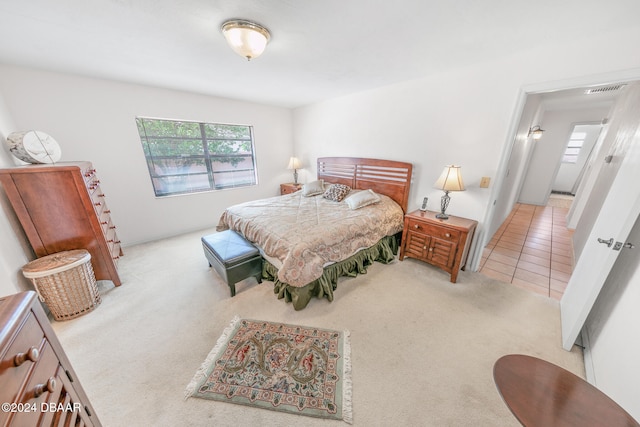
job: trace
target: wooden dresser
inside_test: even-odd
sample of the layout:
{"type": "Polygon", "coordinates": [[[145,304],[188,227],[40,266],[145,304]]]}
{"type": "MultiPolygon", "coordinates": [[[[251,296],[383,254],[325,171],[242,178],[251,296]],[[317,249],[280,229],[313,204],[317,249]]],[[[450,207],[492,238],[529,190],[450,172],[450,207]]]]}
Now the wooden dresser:
{"type": "Polygon", "coordinates": [[[100,422],[54,332],[34,292],[30,291],[0,298],[0,403],[3,407],[0,411],[0,426],[101,426],[100,422]]]}
{"type": "Polygon", "coordinates": [[[96,173],[90,162],[74,162],[49,165],[29,165],[6,169],[0,169],[0,181],[37,257],[41,257],[66,250],[85,249],[90,252],[92,265],[97,280],[110,280],[118,287],[121,283],[117,270],[117,262],[122,253],[119,240],[96,173]]]}
{"type": "Polygon", "coordinates": [[[406,257],[410,257],[424,261],[440,268],[450,273],[450,281],[455,284],[459,270],[465,266],[472,238],[477,225],[477,221],[459,217],[451,216],[446,220],[436,218],[436,212],[418,210],[405,215],[402,243],[399,257],[401,261],[406,257]]]}

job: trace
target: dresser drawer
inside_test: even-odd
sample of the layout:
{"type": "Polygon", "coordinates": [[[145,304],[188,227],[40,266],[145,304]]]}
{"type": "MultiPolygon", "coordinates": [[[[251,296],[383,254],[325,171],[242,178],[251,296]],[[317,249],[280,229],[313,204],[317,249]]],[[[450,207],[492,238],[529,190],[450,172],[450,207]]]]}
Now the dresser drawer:
{"type": "Polygon", "coordinates": [[[460,237],[460,232],[457,230],[449,229],[428,224],[425,224],[424,222],[416,220],[408,219],[408,229],[410,230],[419,232],[424,234],[453,242],[457,242],[460,237]]]}
{"type": "Polygon", "coordinates": [[[0,298],[0,403],[5,404],[0,414],[0,427],[60,426],[101,426],[93,408],[57,338],[44,311],[38,300],[35,292],[30,291],[0,298]],[[16,368],[14,361],[16,354],[25,352],[33,347],[38,349],[38,357],[33,357],[34,361],[27,360],[16,368]]]}
{"type": "Polygon", "coordinates": [[[60,393],[61,385],[60,381],[56,378],[59,362],[54,352],[47,341],[45,340],[39,360],[36,363],[29,380],[25,387],[21,396],[16,402],[23,408],[28,408],[28,410],[19,411],[13,414],[12,425],[19,426],[37,426],[39,420],[46,415],[47,411],[42,411],[43,403],[47,403],[52,400],[56,402],[60,393]]]}
{"type": "MultiPolygon", "coordinates": [[[[41,355],[41,350],[44,334],[34,316],[30,314],[25,320],[12,343],[2,356],[2,362],[0,362],[0,403],[13,402],[16,400],[20,387],[33,367],[35,363],[26,356],[29,356],[37,360],[41,355]],[[23,362],[18,366],[15,365],[16,356],[23,362]]],[[[1,420],[3,413],[0,413],[1,420]]]]}

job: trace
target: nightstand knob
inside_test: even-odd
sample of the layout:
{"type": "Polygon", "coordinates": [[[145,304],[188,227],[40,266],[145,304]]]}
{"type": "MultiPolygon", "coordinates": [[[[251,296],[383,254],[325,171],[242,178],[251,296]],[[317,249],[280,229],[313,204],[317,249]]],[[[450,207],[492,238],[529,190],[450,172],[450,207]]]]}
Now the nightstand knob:
{"type": "Polygon", "coordinates": [[[423,249],[426,250],[427,248],[427,246],[424,246],[423,249]]]}
{"type": "Polygon", "coordinates": [[[451,234],[450,233],[446,233],[445,235],[447,238],[451,237],[451,234]]]}
{"type": "Polygon", "coordinates": [[[421,227],[417,224],[413,226],[416,228],[414,229],[418,229],[421,227]]]}
{"type": "Polygon", "coordinates": [[[433,248],[429,248],[429,252],[433,252],[433,248]]]}

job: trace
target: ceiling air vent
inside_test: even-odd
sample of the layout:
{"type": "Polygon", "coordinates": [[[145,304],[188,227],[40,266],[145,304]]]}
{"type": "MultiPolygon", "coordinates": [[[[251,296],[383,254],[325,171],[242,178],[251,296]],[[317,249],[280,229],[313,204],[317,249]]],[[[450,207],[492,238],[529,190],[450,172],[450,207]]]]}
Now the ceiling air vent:
{"type": "Polygon", "coordinates": [[[616,84],[618,85],[613,85],[602,87],[590,89],[585,90],[585,94],[591,94],[604,93],[616,91],[621,89],[622,87],[627,86],[624,84],[616,84]]]}

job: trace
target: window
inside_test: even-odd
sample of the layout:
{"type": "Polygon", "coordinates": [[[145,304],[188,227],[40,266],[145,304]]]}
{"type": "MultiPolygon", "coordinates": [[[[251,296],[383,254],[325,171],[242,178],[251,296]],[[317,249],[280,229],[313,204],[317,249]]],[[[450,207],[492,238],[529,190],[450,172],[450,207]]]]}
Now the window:
{"type": "Polygon", "coordinates": [[[204,123],[146,118],[137,117],[136,122],[155,193],[158,197],[256,185],[257,178],[252,126],[204,123]]]}
{"type": "Polygon", "coordinates": [[[562,163],[568,163],[575,164],[582,148],[584,143],[587,136],[587,132],[581,131],[576,131],[574,127],[574,130],[571,135],[564,154],[562,159],[562,163]]]}

